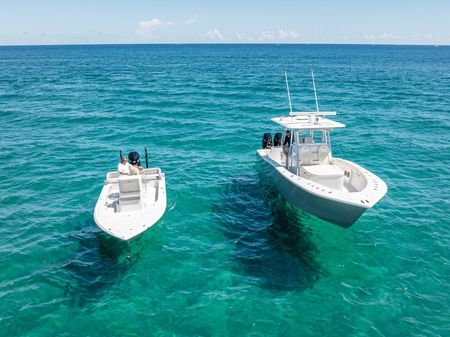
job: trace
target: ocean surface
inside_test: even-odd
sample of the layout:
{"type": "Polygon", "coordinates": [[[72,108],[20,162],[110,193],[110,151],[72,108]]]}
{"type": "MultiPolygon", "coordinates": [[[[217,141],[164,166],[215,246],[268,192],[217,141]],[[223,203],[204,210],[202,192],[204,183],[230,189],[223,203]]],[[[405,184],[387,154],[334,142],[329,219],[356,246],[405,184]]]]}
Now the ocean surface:
{"type": "Polygon", "coordinates": [[[294,45],[112,45],[108,46],[60,46],[0,47],[0,336],[450,336],[450,47],[420,46],[294,45]],[[314,69],[321,111],[338,111],[336,119],[348,127],[332,132],[334,155],[352,160],[379,175],[389,186],[388,194],[350,229],[341,228],[296,209],[260,180],[255,152],[261,145],[262,133],[279,131],[269,118],[287,114],[288,106],[284,80],[284,69],[288,70],[294,110],[315,109],[310,72],[314,69]],[[120,151],[142,151],[148,147],[151,166],[160,166],[166,174],[168,206],[164,217],[146,233],[128,242],[120,242],[97,229],[92,213],[106,173],[116,169],[120,151]]]}

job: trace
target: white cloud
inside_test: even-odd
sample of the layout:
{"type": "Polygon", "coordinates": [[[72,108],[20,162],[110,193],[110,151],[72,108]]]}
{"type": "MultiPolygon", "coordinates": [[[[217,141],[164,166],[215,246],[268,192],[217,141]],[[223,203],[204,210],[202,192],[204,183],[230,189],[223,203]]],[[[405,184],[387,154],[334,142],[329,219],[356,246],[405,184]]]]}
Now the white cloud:
{"type": "Polygon", "coordinates": [[[372,34],[364,33],[364,38],[367,40],[372,40],[376,37],[372,34]]]}
{"type": "Polygon", "coordinates": [[[276,32],[268,31],[261,32],[260,36],[258,38],[259,41],[267,42],[288,41],[293,41],[298,40],[299,36],[299,33],[295,31],[286,31],[282,29],[281,29],[276,32]]]}
{"type": "Polygon", "coordinates": [[[364,37],[365,40],[371,41],[374,43],[381,43],[389,41],[395,41],[400,39],[399,37],[390,33],[385,33],[387,32],[380,34],[364,33],[363,37],[364,37]]]}
{"type": "Polygon", "coordinates": [[[408,39],[421,42],[433,40],[431,39],[436,38],[440,39],[442,37],[438,35],[436,36],[434,36],[430,34],[414,34],[408,37],[410,38],[408,39]]]}
{"type": "Polygon", "coordinates": [[[280,39],[283,40],[291,40],[296,39],[299,37],[299,33],[294,31],[290,31],[278,30],[277,34],[280,39]]]}
{"type": "Polygon", "coordinates": [[[260,41],[274,41],[275,39],[275,34],[272,32],[268,31],[263,31],[258,39],[260,41]]]}
{"type": "Polygon", "coordinates": [[[290,34],[291,38],[294,39],[298,39],[299,37],[299,33],[295,31],[291,31],[290,34]]]}
{"type": "Polygon", "coordinates": [[[279,30],[278,33],[279,37],[284,40],[288,38],[289,36],[289,32],[283,30],[279,30]]]}
{"type": "Polygon", "coordinates": [[[205,36],[208,38],[213,41],[218,40],[223,40],[223,36],[222,35],[216,28],[205,33],[205,36]]]}
{"type": "Polygon", "coordinates": [[[153,18],[155,19],[148,20],[144,20],[140,21],[139,26],[140,29],[145,30],[151,29],[151,28],[162,24],[162,21],[158,18],[153,18]]]}
{"type": "Polygon", "coordinates": [[[236,37],[237,41],[241,41],[254,42],[255,40],[255,38],[244,33],[240,32],[236,32],[236,37]]]}
{"type": "Polygon", "coordinates": [[[143,37],[151,37],[153,33],[154,28],[163,24],[162,20],[158,18],[152,18],[154,19],[146,20],[141,20],[138,25],[138,30],[135,32],[139,35],[143,37]]]}
{"type": "Polygon", "coordinates": [[[396,37],[392,34],[386,33],[384,33],[379,36],[379,37],[383,39],[396,39],[396,37]]]}

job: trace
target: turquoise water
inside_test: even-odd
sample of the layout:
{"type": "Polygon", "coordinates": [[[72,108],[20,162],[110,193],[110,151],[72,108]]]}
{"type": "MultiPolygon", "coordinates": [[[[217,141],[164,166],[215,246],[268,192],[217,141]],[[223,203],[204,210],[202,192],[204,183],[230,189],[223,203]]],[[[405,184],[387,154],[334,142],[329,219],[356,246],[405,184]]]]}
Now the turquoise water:
{"type": "Polygon", "coordinates": [[[0,47],[0,116],[1,130],[0,211],[0,331],[7,336],[450,336],[450,219],[448,215],[450,187],[450,47],[363,46],[189,45],[135,46],[0,47]],[[390,187],[387,195],[347,231],[297,210],[259,180],[255,154],[263,132],[277,131],[270,118],[288,112],[283,73],[288,68],[294,108],[298,110],[315,109],[309,74],[312,67],[315,72],[321,109],[339,111],[336,119],[348,125],[346,129],[333,132],[334,155],[355,161],[382,177],[390,187]],[[93,220],[93,209],[107,171],[115,169],[119,151],[141,150],[148,146],[151,165],[159,165],[167,175],[168,208],[162,220],[141,236],[129,242],[120,242],[99,231],[93,220]]]}

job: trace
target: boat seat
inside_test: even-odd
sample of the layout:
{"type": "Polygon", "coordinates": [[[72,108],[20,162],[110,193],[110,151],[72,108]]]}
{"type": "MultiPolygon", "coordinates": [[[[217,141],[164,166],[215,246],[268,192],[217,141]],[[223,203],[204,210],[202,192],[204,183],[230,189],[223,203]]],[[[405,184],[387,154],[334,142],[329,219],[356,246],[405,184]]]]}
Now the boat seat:
{"type": "Polygon", "coordinates": [[[330,160],[330,155],[329,157],[330,151],[330,150],[328,146],[326,145],[321,145],[318,150],[318,159],[321,165],[322,164],[329,164],[330,160]]]}
{"type": "Polygon", "coordinates": [[[137,193],[124,193],[120,194],[119,199],[121,201],[126,201],[139,200],[141,195],[140,192],[135,192],[137,193]]]}
{"type": "Polygon", "coordinates": [[[119,202],[124,201],[128,201],[139,200],[141,196],[141,185],[140,176],[136,175],[137,176],[122,176],[118,179],[119,181],[119,202]]]}
{"type": "Polygon", "coordinates": [[[301,146],[300,149],[301,166],[302,165],[311,165],[313,160],[312,153],[311,149],[309,147],[305,146],[301,146]]]}
{"type": "Polygon", "coordinates": [[[319,156],[318,149],[317,147],[313,147],[315,148],[311,149],[312,157],[312,163],[314,164],[318,164],[319,162],[319,156]]]}
{"type": "Polygon", "coordinates": [[[161,172],[160,168],[144,168],[142,172],[142,174],[147,175],[149,175],[160,174],[161,172]]]}
{"type": "Polygon", "coordinates": [[[160,179],[161,171],[159,168],[147,168],[149,169],[144,169],[141,174],[141,176],[144,182],[147,182],[151,180],[156,180],[160,179]]]}
{"type": "Polygon", "coordinates": [[[301,176],[311,180],[329,188],[337,190],[343,190],[343,183],[344,173],[342,169],[335,165],[327,164],[320,164],[316,165],[302,166],[301,176]]]}
{"type": "Polygon", "coordinates": [[[324,164],[322,165],[312,165],[307,167],[303,167],[303,170],[309,175],[315,177],[339,178],[343,177],[344,173],[343,172],[339,167],[335,165],[324,164]]]}
{"type": "Polygon", "coordinates": [[[300,151],[301,165],[310,165],[325,164],[329,164],[331,159],[330,152],[328,145],[318,145],[312,144],[314,145],[305,145],[300,147],[300,151]]]}
{"type": "Polygon", "coordinates": [[[107,183],[111,184],[112,183],[117,183],[120,175],[118,172],[109,172],[108,174],[107,172],[106,179],[107,183]]]}

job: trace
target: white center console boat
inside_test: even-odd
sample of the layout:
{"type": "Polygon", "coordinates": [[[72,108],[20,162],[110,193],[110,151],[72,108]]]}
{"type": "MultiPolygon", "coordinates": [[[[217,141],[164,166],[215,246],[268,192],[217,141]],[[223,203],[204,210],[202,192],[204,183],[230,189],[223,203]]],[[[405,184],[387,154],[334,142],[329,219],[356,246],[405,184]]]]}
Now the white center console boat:
{"type": "MultiPolygon", "coordinates": [[[[380,178],[366,169],[348,160],[333,157],[330,136],[331,130],[345,127],[345,125],[324,117],[336,115],[336,112],[319,112],[316,95],[317,112],[292,112],[292,107],[289,116],[272,118],[272,121],[283,127],[283,132],[276,133],[273,141],[270,133],[264,134],[262,148],[256,153],[268,167],[268,173],[279,192],[294,205],[321,218],[344,227],[351,227],[366,210],[373,207],[387,192],[387,186],[380,178]]],[[[286,75],[286,82],[290,104],[289,88],[286,75]]]]}

